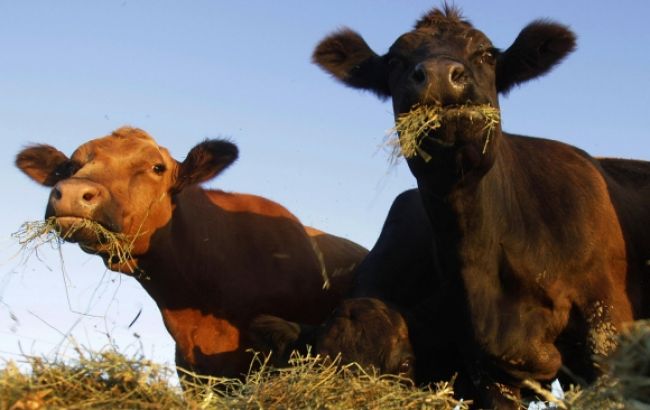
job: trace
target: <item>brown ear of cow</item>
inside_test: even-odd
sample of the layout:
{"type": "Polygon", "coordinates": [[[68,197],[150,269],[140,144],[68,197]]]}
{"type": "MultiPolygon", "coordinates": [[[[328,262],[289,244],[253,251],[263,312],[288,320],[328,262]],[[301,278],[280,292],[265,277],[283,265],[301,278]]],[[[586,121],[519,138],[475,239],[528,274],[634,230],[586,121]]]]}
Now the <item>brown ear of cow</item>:
{"type": "Polygon", "coordinates": [[[65,177],[64,168],[70,162],[67,156],[52,146],[41,144],[43,145],[34,145],[27,147],[18,153],[15,160],[15,165],[23,172],[32,179],[38,183],[45,186],[54,186],[57,182],[65,177]]]}
{"type": "Polygon", "coordinates": [[[190,150],[185,160],[179,164],[175,182],[172,191],[177,193],[188,186],[198,184],[210,180],[219,174],[236,160],[238,156],[238,149],[236,145],[226,140],[205,140],[194,147],[190,150]]]}
{"type": "Polygon", "coordinates": [[[317,45],[312,57],[312,61],[330,74],[350,87],[372,91],[379,97],[384,99],[390,96],[388,85],[388,71],[384,60],[373,51],[359,34],[349,29],[344,28],[328,36],[317,45]]]}
{"type": "Polygon", "coordinates": [[[496,81],[497,91],[505,94],[514,86],[547,73],[576,48],[576,36],[567,26],[545,20],[535,20],[522,30],[512,45],[498,57],[496,71],[496,81]]]}

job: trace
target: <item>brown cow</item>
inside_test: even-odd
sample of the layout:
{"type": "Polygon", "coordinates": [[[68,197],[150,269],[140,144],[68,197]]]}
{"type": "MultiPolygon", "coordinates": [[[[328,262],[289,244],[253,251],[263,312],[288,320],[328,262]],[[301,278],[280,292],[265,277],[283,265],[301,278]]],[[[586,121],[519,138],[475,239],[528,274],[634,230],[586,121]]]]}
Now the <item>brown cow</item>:
{"type": "MultiPolygon", "coordinates": [[[[345,28],[322,41],[313,55],[317,64],[349,86],[374,91],[379,97],[392,99],[396,119],[418,107],[435,107],[442,110],[456,109],[455,114],[443,118],[440,128],[417,135],[418,154],[407,161],[416,179],[435,234],[439,260],[452,299],[459,302],[446,313],[455,314],[464,332],[458,334],[458,342],[476,385],[479,405],[514,408],[522,379],[546,380],[555,377],[563,362],[573,358],[573,353],[590,361],[592,354],[607,354],[613,346],[611,336],[635,316],[647,316],[649,237],[639,231],[648,226],[648,182],[647,163],[634,172],[632,162],[614,161],[597,161],[577,148],[556,141],[506,134],[498,124],[492,129],[476,117],[479,106],[499,108],[498,95],[527,80],[543,75],[575,48],[575,37],[567,27],[545,20],[536,21],[525,27],[508,50],[500,51],[452,7],[431,10],[419,20],[413,30],[399,37],[385,56],[376,55],[358,34],[345,28]]],[[[593,376],[594,370],[590,363],[579,367],[584,376],[593,376]]]]}
{"type": "Polygon", "coordinates": [[[45,217],[53,217],[64,235],[76,223],[84,219],[95,221],[111,231],[124,235],[133,242],[132,258],[126,261],[111,260],[93,232],[81,228],[66,240],[78,243],[84,251],[101,256],[109,269],[134,276],[157,303],[168,331],[176,342],[177,365],[205,374],[236,377],[248,370],[251,359],[250,342],[243,331],[254,317],[261,314],[271,314],[306,323],[321,323],[337,304],[352,282],[352,269],[366,255],[366,250],[350,241],[303,226],[296,217],[279,204],[257,196],[202,189],[196,185],[214,178],[236,159],[238,152],[235,144],[220,140],[207,140],[192,148],[183,162],[177,162],[145,132],[136,128],[123,127],[105,137],[92,140],[80,146],[70,158],[51,146],[39,145],[28,147],[17,155],[16,165],[36,182],[52,188],[45,217]],[[329,290],[324,290],[324,280],[328,280],[329,290]]]}

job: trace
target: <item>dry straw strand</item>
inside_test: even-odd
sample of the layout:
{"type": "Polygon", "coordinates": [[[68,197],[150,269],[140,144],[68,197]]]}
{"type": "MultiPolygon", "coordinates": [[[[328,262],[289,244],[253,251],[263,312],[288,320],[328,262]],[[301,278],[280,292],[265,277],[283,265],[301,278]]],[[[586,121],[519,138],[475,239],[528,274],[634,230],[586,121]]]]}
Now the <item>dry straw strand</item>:
{"type": "Polygon", "coordinates": [[[58,226],[55,217],[51,217],[43,221],[31,221],[23,223],[19,229],[11,235],[17,239],[23,251],[29,254],[34,252],[41,246],[45,244],[50,244],[55,247],[59,247],[62,242],[71,237],[80,230],[87,230],[95,234],[97,243],[100,244],[101,252],[107,255],[110,261],[122,263],[131,267],[133,240],[124,235],[110,231],[100,224],[94,221],[87,219],[80,219],[71,226],[66,232],[62,232],[58,226]]]}

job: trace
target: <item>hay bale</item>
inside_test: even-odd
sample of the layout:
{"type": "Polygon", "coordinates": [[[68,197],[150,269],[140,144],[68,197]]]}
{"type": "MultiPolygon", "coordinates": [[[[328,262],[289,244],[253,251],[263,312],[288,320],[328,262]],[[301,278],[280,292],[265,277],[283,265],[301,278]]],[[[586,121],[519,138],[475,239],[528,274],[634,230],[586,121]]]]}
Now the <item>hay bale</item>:
{"type": "Polygon", "coordinates": [[[417,105],[407,113],[398,116],[395,126],[390,132],[387,144],[392,149],[391,157],[394,161],[400,156],[411,158],[418,155],[428,162],[432,157],[421,148],[422,143],[427,134],[441,127],[444,121],[462,117],[472,122],[483,122],[482,131],[487,131],[483,152],[485,153],[493,131],[500,121],[500,110],[489,105],[465,105],[445,107],[434,105],[417,105]]]}

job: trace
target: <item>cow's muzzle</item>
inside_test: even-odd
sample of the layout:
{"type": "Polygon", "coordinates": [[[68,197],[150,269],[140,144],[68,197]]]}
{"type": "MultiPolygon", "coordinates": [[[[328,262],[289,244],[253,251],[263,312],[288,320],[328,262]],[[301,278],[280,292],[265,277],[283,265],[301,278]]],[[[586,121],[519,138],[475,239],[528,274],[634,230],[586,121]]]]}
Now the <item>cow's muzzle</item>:
{"type": "Polygon", "coordinates": [[[91,181],[79,178],[70,178],[57,183],[52,189],[45,215],[45,219],[54,218],[61,237],[67,241],[92,244],[102,240],[90,228],[94,225],[100,225],[109,231],[120,231],[103,216],[106,205],[110,200],[110,193],[101,185],[91,181]]]}

